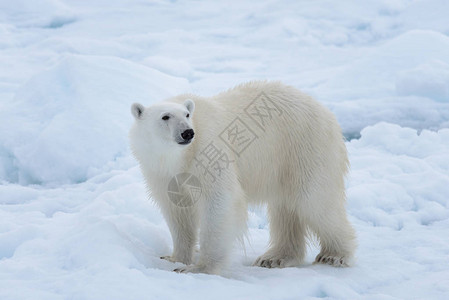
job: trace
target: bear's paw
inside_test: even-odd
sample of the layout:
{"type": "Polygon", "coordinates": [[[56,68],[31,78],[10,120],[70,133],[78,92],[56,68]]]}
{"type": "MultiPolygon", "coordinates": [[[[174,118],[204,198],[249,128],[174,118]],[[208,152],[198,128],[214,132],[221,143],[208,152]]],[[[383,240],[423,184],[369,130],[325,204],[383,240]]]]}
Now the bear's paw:
{"type": "Polygon", "coordinates": [[[345,256],[337,255],[324,254],[320,253],[316,258],[314,264],[325,264],[336,267],[349,267],[349,263],[346,257],[345,256]]]}
{"type": "Polygon", "coordinates": [[[279,268],[294,267],[299,265],[300,263],[299,259],[296,258],[283,255],[279,255],[266,253],[257,258],[253,265],[254,266],[256,266],[268,268],[279,268]]]}
{"type": "Polygon", "coordinates": [[[211,270],[205,266],[201,265],[188,265],[186,266],[185,266],[174,269],[174,272],[181,273],[202,273],[211,274],[215,272],[211,272],[211,270]]]}

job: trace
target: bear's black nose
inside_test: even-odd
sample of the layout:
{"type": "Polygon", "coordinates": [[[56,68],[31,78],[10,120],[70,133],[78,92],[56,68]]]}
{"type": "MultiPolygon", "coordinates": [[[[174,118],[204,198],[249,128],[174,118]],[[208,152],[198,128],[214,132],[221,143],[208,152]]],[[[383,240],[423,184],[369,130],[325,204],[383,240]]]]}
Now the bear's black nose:
{"type": "Polygon", "coordinates": [[[190,140],[194,137],[194,133],[193,129],[189,129],[185,130],[185,131],[181,133],[181,137],[185,140],[189,141],[190,140]]]}

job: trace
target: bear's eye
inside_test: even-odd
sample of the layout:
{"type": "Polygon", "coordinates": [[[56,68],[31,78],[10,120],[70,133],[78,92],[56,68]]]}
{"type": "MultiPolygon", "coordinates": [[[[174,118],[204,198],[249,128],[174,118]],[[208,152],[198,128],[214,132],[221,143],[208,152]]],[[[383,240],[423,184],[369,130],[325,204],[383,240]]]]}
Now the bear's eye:
{"type": "Polygon", "coordinates": [[[170,117],[166,115],[167,116],[163,116],[162,119],[163,120],[168,120],[170,117]]]}
{"type": "Polygon", "coordinates": [[[186,116],[188,119],[190,115],[188,114],[186,116]]]}

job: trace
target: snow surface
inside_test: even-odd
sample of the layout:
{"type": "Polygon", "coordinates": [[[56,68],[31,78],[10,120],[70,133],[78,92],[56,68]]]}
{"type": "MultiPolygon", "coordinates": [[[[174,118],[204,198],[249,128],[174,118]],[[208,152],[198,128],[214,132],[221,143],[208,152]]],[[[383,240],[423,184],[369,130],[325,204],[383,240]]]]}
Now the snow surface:
{"type": "Polygon", "coordinates": [[[326,1],[194,2],[144,1],[0,0],[0,299],[194,299],[289,299],[312,298],[352,299],[449,299],[449,85],[449,2],[445,0],[326,1]],[[167,226],[156,207],[148,200],[139,169],[128,148],[127,133],[132,121],[130,106],[134,101],[148,104],[185,91],[210,95],[252,79],[277,79],[297,87],[313,95],[336,113],[345,134],[352,167],[348,182],[348,213],[358,235],[359,245],[356,264],[353,268],[339,269],[311,264],[319,249],[313,244],[301,268],[269,269],[250,267],[254,259],[264,252],[269,235],[265,210],[255,208],[250,211],[248,244],[235,247],[232,263],[222,276],[179,274],[170,271],[179,265],[160,260],[159,256],[169,254],[172,246],[167,226]]]}

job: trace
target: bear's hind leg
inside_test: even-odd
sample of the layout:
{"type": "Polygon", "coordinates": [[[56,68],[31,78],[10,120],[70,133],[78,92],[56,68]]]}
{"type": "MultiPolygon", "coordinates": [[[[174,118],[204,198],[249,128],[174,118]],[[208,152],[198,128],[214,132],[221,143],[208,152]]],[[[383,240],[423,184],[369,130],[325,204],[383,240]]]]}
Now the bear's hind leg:
{"type": "Polygon", "coordinates": [[[312,230],[317,236],[320,242],[321,250],[315,259],[315,263],[319,263],[331,265],[337,267],[346,267],[350,265],[356,246],[355,232],[347,219],[343,203],[337,207],[325,209],[319,209],[315,210],[314,219],[310,221],[309,225],[312,230]]]}
{"type": "Polygon", "coordinates": [[[273,268],[291,267],[300,265],[304,259],[306,248],[306,227],[300,219],[297,209],[294,205],[288,205],[288,203],[280,201],[281,202],[268,202],[268,212],[270,228],[270,245],[268,251],[256,259],[254,266],[273,268]]]}

